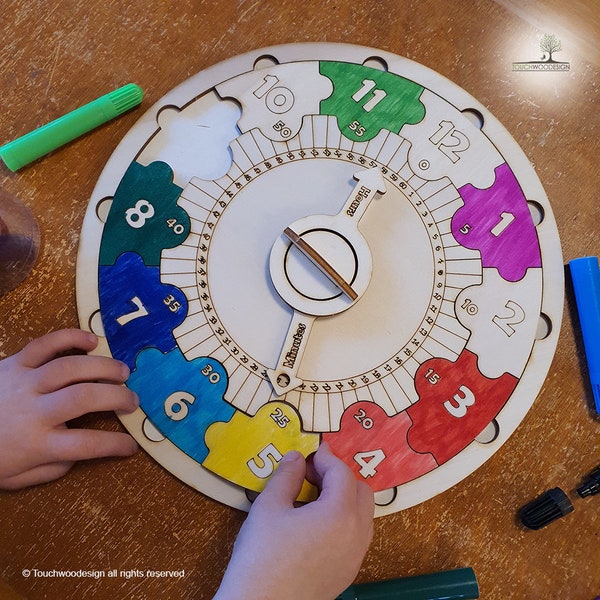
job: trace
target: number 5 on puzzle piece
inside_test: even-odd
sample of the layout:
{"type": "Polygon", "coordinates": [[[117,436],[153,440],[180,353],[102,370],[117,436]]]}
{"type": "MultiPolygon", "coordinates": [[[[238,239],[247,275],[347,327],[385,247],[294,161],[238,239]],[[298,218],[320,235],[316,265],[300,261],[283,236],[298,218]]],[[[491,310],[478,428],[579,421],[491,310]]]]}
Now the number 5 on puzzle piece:
{"type": "MultiPolygon", "coordinates": [[[[280,402],[270,402],[262,407],[253,418],[238,411],[228,423],[216,423],[207,430],[206,443],[210,451],[203,465],[207,469],[247,489],[260,492],[284,455],[289,451],[296,450],[302,453],[305,457],[317,450],[319,443],[319,434],[301,432],[299,416],[290,405],[280,402]]],[[[298,500],[307,501],[315,497],[315,488],[305,481],[298,500]]]]}

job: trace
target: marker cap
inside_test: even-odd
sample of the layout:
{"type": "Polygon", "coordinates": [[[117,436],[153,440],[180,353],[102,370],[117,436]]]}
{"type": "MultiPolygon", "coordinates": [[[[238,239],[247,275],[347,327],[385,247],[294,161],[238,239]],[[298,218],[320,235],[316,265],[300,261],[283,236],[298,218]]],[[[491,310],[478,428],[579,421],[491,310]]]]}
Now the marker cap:
{"type": "Polygon", "coordinates": [[[523,524],[530,529],[537,530],[566,515],[574,510],[573,505],[563,490],[557,487],[547,491],[521,508],[520,513],[520,517],[523,524]]]}

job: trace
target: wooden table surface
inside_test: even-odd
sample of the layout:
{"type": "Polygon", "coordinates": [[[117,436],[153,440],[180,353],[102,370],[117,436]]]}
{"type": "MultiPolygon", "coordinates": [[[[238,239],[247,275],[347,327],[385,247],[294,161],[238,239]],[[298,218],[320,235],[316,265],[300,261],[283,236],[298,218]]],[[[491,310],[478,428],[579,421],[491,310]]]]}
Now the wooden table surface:
{"type": "MultiPolygon", "coordinates": [[[[443,74],[477,98],[504,124],[532,162],[549,197],[557,221],[565,263],[574,257],[600,254],[599,154],[600,6],[596,0],[564,2],[557,0],[383,0],[357,3],[346,0],[239,0],[150,1],[142,2],[3,0],[0,11],[0,103],[0,142],[4,143],[131,80],[147,91],[143,106],[15,174],[0,166],[0,185],[33,209],[42,233],[42,247],[35,271],[20,287],[0,298],[0,356],[9,356],[35,337],[62,327],[76,327],[75,266],[81,224],[92,189],[112,151],[144,110],[189,76],[222,60],[250,50],[281,43],[313,41],[346,42],[375,47],[411,58],[443,74]],[[540,60],[539,39],[545,33],[553,33],[563,42],[558,60],[571,62],[569,72],[512,72],[512,61],[540,60]]],[[[564,317],[557,350],[549,375],[531,411],[501,450],[463,482],[419,506],[376,520],[375,537],[357,580],[368,581],[473,566],[485,600],[529,599],[593,600],[600,592],[600,497],[580,499],[573,491],[600,461],[600,422],[591,409],[591,394],[572,291],[567,277],[564,317]],[[571,494],[575,511],[537,533],[521,527],[516,516],[521,505],[556,485],[571,494]]],[[[29,599],[210,598],[217,587],[244,514],[189,489],[142,451],[129,460],[100,460],[77,464],[61,481],[0,496],[0,597],[25,597],[29,599]],[[24,577],[24,570],[102,570],[106,577],[24,577]],[[184,570],[181,578],[107,577],[109,570],[184,570]]],[[[78,425],[114,430],[122,429],[114,414],[81,417],[78,425]]]]}

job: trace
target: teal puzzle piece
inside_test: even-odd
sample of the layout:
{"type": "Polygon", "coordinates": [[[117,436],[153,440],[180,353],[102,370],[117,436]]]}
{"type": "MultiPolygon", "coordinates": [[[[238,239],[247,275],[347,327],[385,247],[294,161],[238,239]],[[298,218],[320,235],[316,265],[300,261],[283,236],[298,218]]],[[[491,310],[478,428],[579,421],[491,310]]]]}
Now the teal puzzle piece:
{"type": "Polygon", "coordinates": [[[172,248],[181,244],[190,232],[190,219],[186,211],[177,205],[177,200],[183,189],[173,183],[173,172],[167,163],[157,161],[145,166],[133,161],[118,186],[105,225],[100,250],[99,265],[113,265],[119,255],[127,251],[133,251],[140,255],[147,266],[159,266],[161,251],[165,248],[172,248]]]}

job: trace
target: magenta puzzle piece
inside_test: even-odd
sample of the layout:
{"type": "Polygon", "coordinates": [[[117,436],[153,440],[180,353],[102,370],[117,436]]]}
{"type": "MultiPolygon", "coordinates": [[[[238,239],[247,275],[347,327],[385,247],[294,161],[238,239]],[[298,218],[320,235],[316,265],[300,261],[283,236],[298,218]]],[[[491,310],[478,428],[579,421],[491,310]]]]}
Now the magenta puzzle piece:
{"type": "Polygon", "coordinates": [[[455,214],[452,220],[452,232],[455,238],[462,246],[481,251],[482,267],[495,267],[506,281],[517,281],[523,278],[528,267],[541,267],[541,255],[536,231],[526,199],[516,178],[506,163],[495,168],[496,178],[494,184],[488,189],[479,189],[469,184],[462,187],[458,190],[465,203],[455,214]]]}

